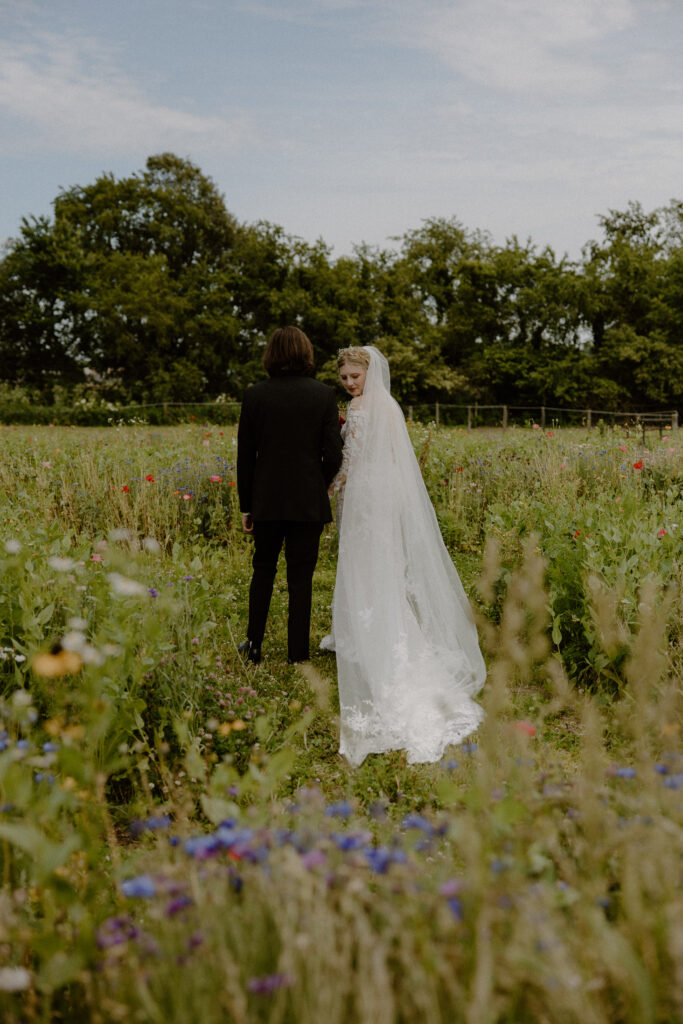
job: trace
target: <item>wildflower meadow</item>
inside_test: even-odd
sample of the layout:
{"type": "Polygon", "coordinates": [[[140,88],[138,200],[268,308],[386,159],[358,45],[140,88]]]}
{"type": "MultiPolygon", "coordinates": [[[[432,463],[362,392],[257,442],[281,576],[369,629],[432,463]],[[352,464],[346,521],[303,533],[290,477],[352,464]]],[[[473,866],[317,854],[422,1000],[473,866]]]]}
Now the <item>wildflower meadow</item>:
{"type": "Polygon", "coordinates": [[[413,442],[445,538],[476,612],[489,675],[481,697],[487,716],[478,733],[434,765],[408,765],[402,752],[372,756],[356,769],[339,757],[335,656],[315,650],[329,627],[337,541],[333,523],[325,530],[315,582],[311,662],[295,667],[286,663],[286,583],[278,573],[261,665],[245,665],[236,649],[246,630],[251,540],[241,533],[235,483],[235,427],[193,424],[173,427],[0,426],[0,1021],[107,1022],[335,1024],[440,1024],[672,1024],[683,1019],[683,759],[681,745],[683,650],[683,433],[545,429],[533,424],[503,432],[411,426],[413,442]]]}

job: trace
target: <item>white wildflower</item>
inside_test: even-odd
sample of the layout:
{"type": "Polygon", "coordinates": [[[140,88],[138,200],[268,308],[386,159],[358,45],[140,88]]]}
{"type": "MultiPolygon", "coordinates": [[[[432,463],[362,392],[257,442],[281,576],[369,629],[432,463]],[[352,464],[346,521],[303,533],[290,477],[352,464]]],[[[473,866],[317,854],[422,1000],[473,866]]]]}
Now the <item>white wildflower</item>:
{"type": "Polygon", "coordinates": [[[99,666],[103,664],[105,659],[103,654],[94,646],[86,643],[79,652],[84,663],[99,666]]]}
{"type": "Polygon", "coordinates": [[[12,696],[12,702],[14,707],[18,709],[29,707],[32,702],[31,696],[29,692],[23,689],[16,689],[12,696]]]}
{"type": "Polygon", "coordinates": [[[20,541],[15,539],[8,539],[4,545],[6,552],[10,554],[16,554],[20,552],[22,546],[20,541]]]}
{"type": "Polygon", "coordinates": [[[26,661],[26,656],[15,652],[14,657],[15,662],[20,663],[24,663],[22,662],[26,661]]]}
{"type": "Polygon", "coordinates": [[[118,528],[111,531],[108,535],[108,539],[113,542],[124,541],[129,541],[132,537],[131,531],[126,528],[118,528]]]}
{"type": "Polygon", "coordinates": [[[48,565],[55,570],[62,572],[66,572],[72,569],[75,565],[74,560],[68,557],[53,556],[48,559],[48,565]]]}
{"type": "Polygon", "coordinates": [[[147,588],[139,582],[124,576],[118,573],[110,573],[108,576],[113,591],[118,594],[124,596],[148,596],[147,588]]]}
{"type": "Polygon", "coordinates": [[[102,646],[102,652],[105,657],[116,657],[123,653],[123,649],[119,645],[110,643],[107,643],[102,646]]]}
{"type": "Polygon", "coordinates": [[[67,625],[70,630],[74,630],[82,632],[87,628],[87,622],[85,619],[78,617],[72,617],[67,620],[67,625]]]}
{"type": "Polygon", "coordinates": [[[72,630],[64,635],[61,641],[61,644],[64,649],[81,653],[86,643],[86,637],[80,630],[72,630]]]}
{"type": "Polygon", "coordinates": [[[143,548],[151,553],[157,554],[161,550],[159,542],[154,538],[150,536],[143,539],[142,544],[143,548]]]}
{"type": "Polygon", "coordinates": [[[25,990],[30,987],[32,980],[32,975],[28,970],[22,967],[11,967],[7,966],[0,968],[0,991],[9,992],[17,992],[25,990]]]}

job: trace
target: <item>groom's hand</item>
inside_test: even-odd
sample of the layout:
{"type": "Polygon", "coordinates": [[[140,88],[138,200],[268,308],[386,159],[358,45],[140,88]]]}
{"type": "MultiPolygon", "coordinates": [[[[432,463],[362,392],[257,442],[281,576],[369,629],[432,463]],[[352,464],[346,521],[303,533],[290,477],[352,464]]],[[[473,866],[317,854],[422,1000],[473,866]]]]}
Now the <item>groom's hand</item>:
{"type": "Polygon", "coordinates": [[[244,532],[248,534],[252,534],[254,530],[254,526],[251,514],[247,513],[242,515],[242,527],[244,532]]]}

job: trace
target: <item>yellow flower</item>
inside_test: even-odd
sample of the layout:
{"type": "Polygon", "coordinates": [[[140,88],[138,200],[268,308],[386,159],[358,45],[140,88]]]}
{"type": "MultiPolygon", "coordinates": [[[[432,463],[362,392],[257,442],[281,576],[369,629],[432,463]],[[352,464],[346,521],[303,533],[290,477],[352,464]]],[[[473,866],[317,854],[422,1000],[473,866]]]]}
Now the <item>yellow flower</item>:
{"type": "Polygon", "coordinates": [[[77,673],[81,670],[83,664],[81,656],[77,652],[64,649],[58,641],[48,652],[41,652],[34,656],[31,663],[31,667],[36,674],[46,678],[54,678],[77,673]]]}
{"type": "Polygon", "coordinates": [[[247,724],[241,719],[236,719],[232,722],[227,721],[220,724],[218,728],[219,735],[228,736],[231,731],[240,731],[247,728],[247,724]]]}

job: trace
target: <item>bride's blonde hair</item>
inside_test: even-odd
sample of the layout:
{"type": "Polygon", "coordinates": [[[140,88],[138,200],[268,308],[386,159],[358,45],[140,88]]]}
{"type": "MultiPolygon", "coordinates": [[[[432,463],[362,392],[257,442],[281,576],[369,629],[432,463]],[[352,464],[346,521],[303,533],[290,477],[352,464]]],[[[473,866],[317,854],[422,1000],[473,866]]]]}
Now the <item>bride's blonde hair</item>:
{"type": "Polygon", "coordinates": [[[369,353],[363,348],[358,346],[352,346],[339,350],[338,355],[337,364],[339,368],[346,363],[360,365],[366,369],[369,367],[370,359],[369,353]]]}

